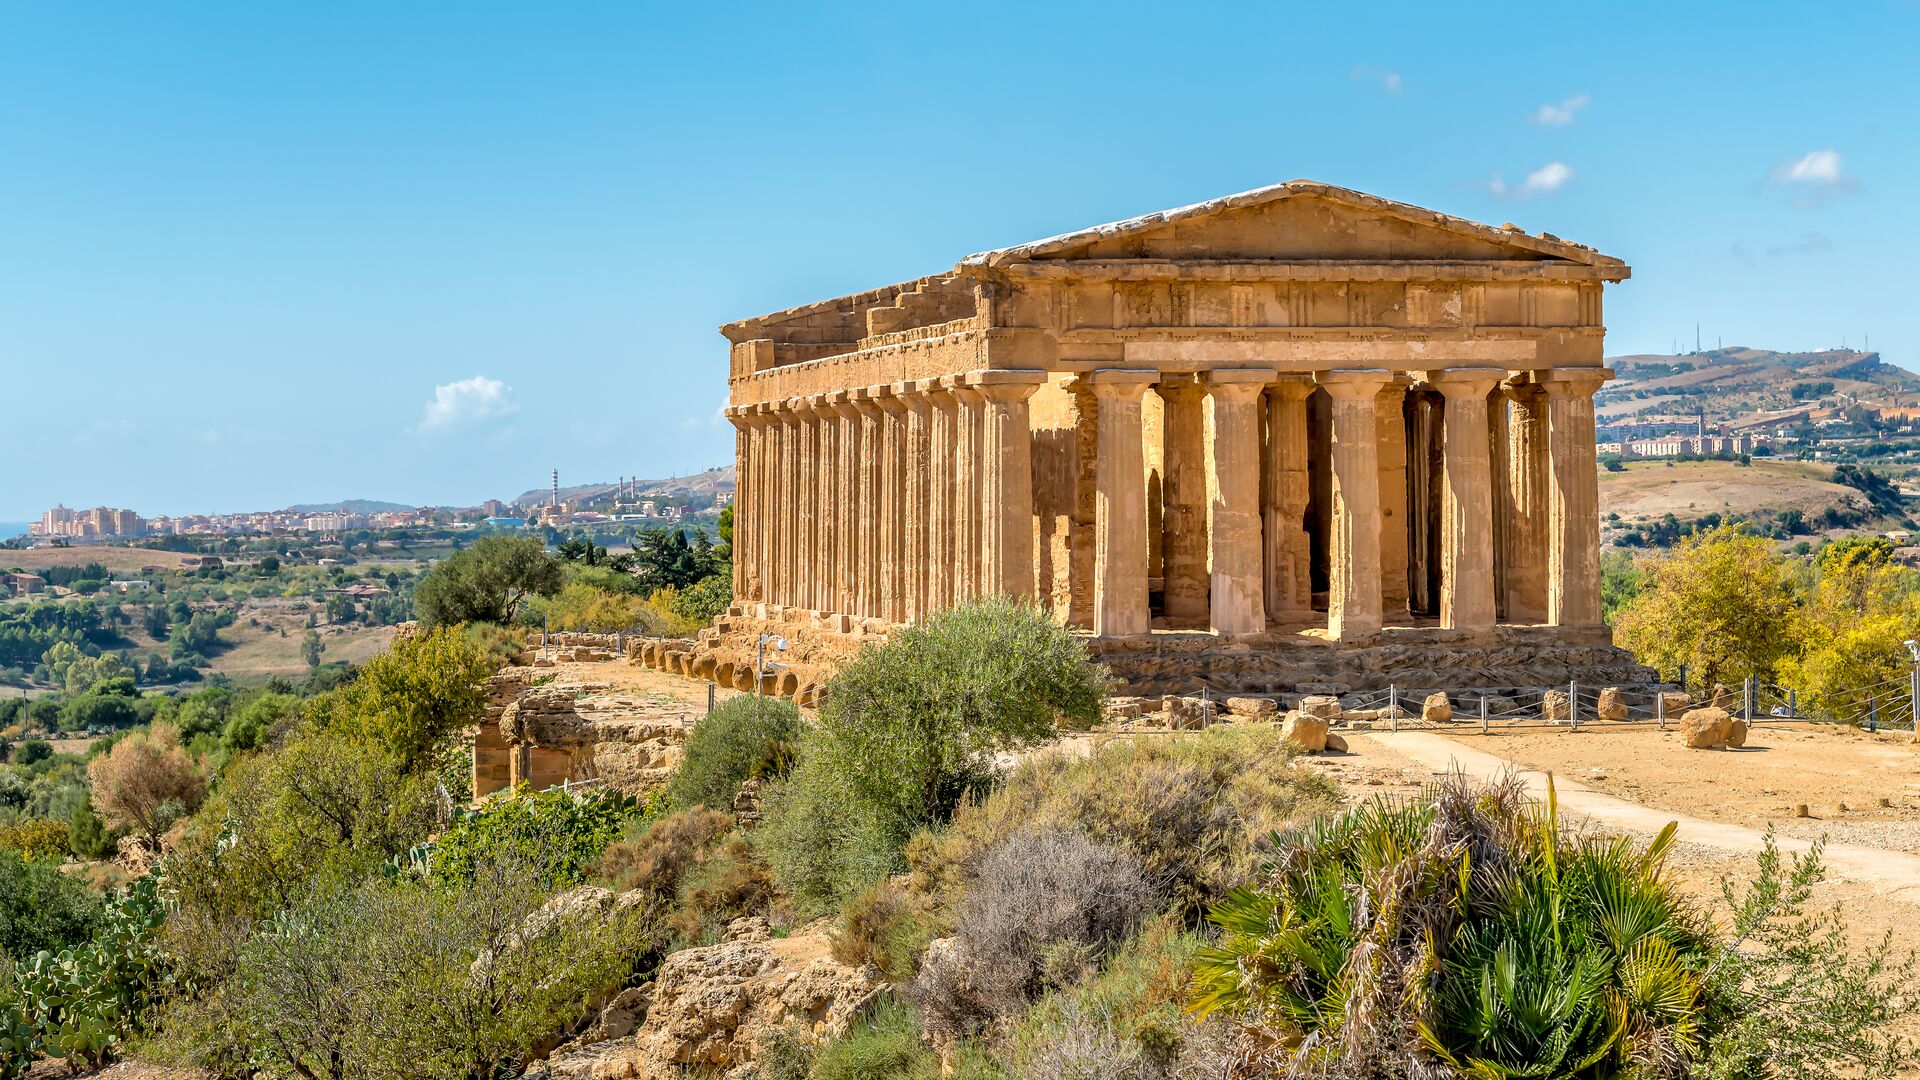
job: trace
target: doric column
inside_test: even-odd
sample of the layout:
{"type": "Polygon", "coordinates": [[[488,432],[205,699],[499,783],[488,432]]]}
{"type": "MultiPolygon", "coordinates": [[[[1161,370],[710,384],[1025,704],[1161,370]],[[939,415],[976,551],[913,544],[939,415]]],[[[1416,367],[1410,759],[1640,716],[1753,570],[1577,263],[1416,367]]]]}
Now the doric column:
{"type": "Polygon", "coordinates": [[[794,401],[798,432],[798,466],[796,481],[790,494],[793,506],[792,517],[795,532],[793,605],[803,609],[814,608],[815,569],[815,550],[818,534],[816,504],[818,489],[818,423],[812,399],[798,396],[794,401]]]}
{"type": "Polygon", "coordinates": [[[1274,373],[1259,369],[1217,369],[1206,374],[1206,463],[1209,492],[1207,532],[1209,548],[1209,617],[1211,629],[1218,634],[1262,633],[1266,623],[1263,577],[1262,526],[1259,473],[1261,420],[1258,404],[1260,394],[1274,373]]]}
{"type": "Polygon", "coordinates": [[[1443,461],[1441,521],[1441,581],[1440,614],[1442,627],[1475,630],[1490,628],[1495,622],[1493,539],[1493,483],[1490,464],[1487,396],[1506,372],[1493,369],[1452,369],[1429,372],[1431,381],[1447,399],[1443,412],[1443,461]]]}
{"type": "Polygon", "coordinates": [[[1548,621],[1555,625],[1596,625],[1602,622],[1600,582],[1595,425],[1593,395],[1612,372],[1605,369],[1555,369],[1542,374],[1547,394],[1551,506],[1549,518],[1548,577],[1548,621]]]}
{"type": "Polygon", "coordinates": [[[1512,407],[1508,428],[1507,476],[1495,482],[1504,482],[1508,499],[1508,538],[1505,574],[1507,618],[1512,623],[1537,624],[1547,621],[1547,560],[1550,499],[1546,390],[1536,382],[1510,382],[1506,391],[1512,407]]]}
{"type": "Polygon", "coordinates": [[[1310,498],[1307,399],[1314,387],[1305,377],[1290,377],[1270,385],[1267,395],[1267,441],[1264,473],[1267,485],[1264,504],[1265,577],[1264,590],[1269,618],[1280,621],[1303,618],[1313,610],[1309,537],[1304,522],[1310,498]]]}
{"type": "Polygon", "coordinates": [[[903,591],[906,622],[920,622],[929,611],[928,603],[930,568],[929,504],[931,495],[931,402],[924,390],[924,383],[908,382],[896,385],[906,409],[906,461],[903,473],[905,537],[903,557],[903,591]]]}
{"type": "Polygon", "coordinates": [[[1085,381],[1097,400],[1096,483],[1094,537],[1092,633],[1109,638],[1150,632],[1147,568],[1144,456],[1141,403],[1145,390],[1158,377],[1157,372],[1109,369],[1092,371],[1085,381]]]}
{"type": "Polygon", "coordinates": [[[1041,371],[986,370],[969,373],[969,383],[984,396],[982,423],[982,591],[1029,599],[1033,591],[1033,501],[1031,467],[1031,434],[1028,400],[1047,376],[1041,371]]]}
{"type": "Polygon", "coordinates": [[[951,385],[955,403],[955,514],[954,531],[956,548],[955,569],[955,596],[957,600],[972,599],[983,594],[981,573],[982,531],[981,524],[982,470],[981,451],[982,417],[985,398],[979,391],[962,383],[963,376],[954,376],[951,385]]]}
{"type": "Polygon", "coordinates": [[[1380,539],[1383,617],[1404,616],[1409,611],[1410,583],[1407,564],[1409,540],[1406,436],[1404,405],[1407,381],[1403,375],[1387,382],[1376,397],[1376,456],[1378,461],[1381,532],[1380,539]]]}
{"type": "Polygon", "coordinates": [[[836,587],[833,571],[839,534],[835,527],[840,495],[837,467],[839,458],[839,422],[826,393],[812,397],[816,432],[816,477],[813,489],[814,547],[812,599],[809,606],[819,611],[834,610],[836,587]]]}
{"type": "Polygon", "coordinates": [[[774,573],[777,549],[778,525],[775,498],[778,487],[780,442],[778,416],[773,404],[763,403],[755,406],[755,417],[761,453],[756,468],[756,483],[752,510],[759,522],[755,537],[759,585],[756,599],[762,603],[773,603],[774,573]]]}
{"type": "Polygon", "coordinates": [[[883,444],[884,414],[875,395],[882,388],[870,387],[853,391],[853,403],[860,415],[859,522],[856,532],[857,571],[855,577],[857,613],[864,618],[878,618],[884,614],[881,598],[882,586],[882,555],[881,534],[884,461],[883,444]]]}
{"type": "Polygon", "coordinates": [[[736,454],[732,556],[732,589],[735,600],[743,602],[749,599],[753,590],[751,560],[745,554],[747,544],[750,540],[752,523],[747,508],[747,499],[752,493],[751,475],[756,460],[753,443],[755,429],[750,411],[743,407],[729,407],[725,414],[736,430],[736,454]]]}
{"type": "Polygon", "coordinates": [[[1507,577],[1511,539],[1511,494],[1509,488],[1510,469],[1507,400],[1503,389],[1497,386],[1487,402],[1492,511],[1493,561],[1493,589],[1496,623],[1508,621],[1507,600],[1507,577]]]}
{"type": "Polygon", "coordinates": [[[904,522],[904,483],[902,475],[906,460],[905,406],[891,385],[877,399],[881,412],[879,533],[880,551],[880,616],[889,622],[898,623],[905,621],[903,557],[905,549],[904,522]]]}
{"type": "Polygon", "coordinates": [[[1376,634],[1382,626],[1380,574],[1376,396],[1391,374],[1383,369],[1319,371],[1315,380],[1328,391],[1331,399],[1330,463],[1332,498],[1329,555],[1329,638],[1343,641],[1364,640],[1376,634]]]}
{"type": "Polygon", "coordinates": [[[1165,376],[1157,386],[1164,403],[1165,453],[1162,550],[1164,607],[1169,617],[1191,619],[1206,617],[1210,587],[1208,570],[1206,445],[1204,391],[1194,375],[1165,376]]]}
{"type": "Polygon", "coordinates": [[[848,391],[842,390],[828,395],[829,405],[837,425],[837,458],[834,466],[838,496],[833,515],[834,529],[836,535],[832,575],[832,610],[845,615],[857,614],[858,547],[860,530],[859,508],[860,474],[860,414],[848,391]]]}
{"type": "Polygon", "coordinates": [[[948,379],[930,382],[928,392],[931,408],[929,473],[931,482],[928,510],[929,536],[927,613],[945,609],[953,603],[958,545],[955,536],[955,509],[956,415],[957,403],[948,379]]]}

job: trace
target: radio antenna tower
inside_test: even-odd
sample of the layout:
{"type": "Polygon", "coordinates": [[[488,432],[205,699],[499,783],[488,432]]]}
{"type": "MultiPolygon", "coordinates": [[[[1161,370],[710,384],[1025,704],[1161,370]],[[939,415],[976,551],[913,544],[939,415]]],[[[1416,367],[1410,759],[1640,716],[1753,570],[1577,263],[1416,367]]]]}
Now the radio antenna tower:
{"type": "Polygon", "coordinates": [[[560,502],[559,493],[558,475],[557,468],[552,470],[551,479],[551,505],[558,506],[560,502]]]}

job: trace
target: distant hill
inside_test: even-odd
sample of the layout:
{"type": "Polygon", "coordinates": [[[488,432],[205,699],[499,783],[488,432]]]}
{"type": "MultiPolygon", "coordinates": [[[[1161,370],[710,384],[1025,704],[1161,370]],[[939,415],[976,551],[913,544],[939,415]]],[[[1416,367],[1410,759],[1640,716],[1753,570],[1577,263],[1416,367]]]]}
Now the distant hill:
{"type": "Polygon", "coordinates": [[[308,514],[329,513],[369,514],[383,512],[409,511],[417,508],[412,505],[376,500],[360,499],[351,499],[338,502],[315,504],[296,504],[289,507],[291,511],[308,514]]]}
{"type": "MultiPolygon", "coordinates": [[[[711,497],[716,493],[733,490],[735,485],[734,466],[729,465],[685,476],[635,481],[632,487],[638,496],[657,496],[683,492],[699,496],[711,497]]],[[[560,487],[561,500],[590,505],[595,502],[611,498],[617,486],[617,481],[602,481],[592,483],[560,487]]],[[[542,487],[524,492],[511,501],[518,505],[545,504],[551,496],[551,487],[542,487]]]]}
{"type": "Polygon", "coordinates": [[[1617,377],[1597,397],[1604,420],[1647,414],[1690,414],[1703,410],[1710,422],[1814,403],[1822,406],[1920,404],[1920,375],[1883,361],[1879,353],[1845,349],[1808,352],[1784,352],[1736,346],[1679,355],[1648,354],[1611,357],[1605,361],[1617,377]]]}

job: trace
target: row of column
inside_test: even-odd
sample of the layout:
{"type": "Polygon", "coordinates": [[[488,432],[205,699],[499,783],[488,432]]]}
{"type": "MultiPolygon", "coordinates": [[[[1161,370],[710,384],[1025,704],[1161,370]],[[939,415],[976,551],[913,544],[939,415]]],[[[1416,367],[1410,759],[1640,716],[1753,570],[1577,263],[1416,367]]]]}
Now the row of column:
{"type": "Polygon", "coordinates": [[[1036,371],[979,371],[958,375],[825,393],[727,410],[736,428],[735,596],[743,601],[906,623],[963,599],[981,595],[1031,593],[1032,526],[1031,433],[1027,402],[1046,376],[1036,371]]]}

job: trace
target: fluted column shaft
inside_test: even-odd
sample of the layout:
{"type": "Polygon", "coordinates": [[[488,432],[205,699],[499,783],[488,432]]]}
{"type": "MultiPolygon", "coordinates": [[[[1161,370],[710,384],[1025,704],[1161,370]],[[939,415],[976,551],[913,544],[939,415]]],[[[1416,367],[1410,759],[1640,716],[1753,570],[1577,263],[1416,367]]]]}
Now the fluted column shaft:
{"type": "Polygon", "coordinates": [[[1551,500],[1548,558],[1548,621],[1555,625],[1585,626],[1602,623],[1600,582],[1594,394],[1611,372],[1601,369],[1554,369],[1541,380],[1547,391],[1551,500]]]}
{"type": "Polygon", "coordinates": [[[957,401],[946,380],[941,380],[928,391],[931,410],[929,471],[931,482],[928,508],[929,540],[927,613],[945,609],[953,603],[958,546],[955,535],[955,467],[957,443],[956,418],[957,401]]]}
{"type": "Polygon", "coordinates": [[[857,570],[855,576],[857,613],[864,618],[882,617],[882,548],[880,530],[882,519],[884,415],[871,387],[855,391],[854,405],[860,415],[860,481],[858,485],[858,526],[856,530],[857,570]]]}
{"type": "Polygon", "coordinates": [[[1216,369],[1206,375],[1206,424],[1205,459],[1210,497],[1208,507],[1209,622],[1214,632],[1221,634],[1255,633],[1265,631],[1265,607],[1259,472],[1261,420],[1258,398],[1273,372],[1256,369],[1216,369]]]}
{"type": "Polygon", "coordinates": [[[1031,466],[1031,431],[1028,400],[1045,378],[1044,372],[993,370],[971,373],[970,382],[984,397],[982,424],[983,489],[982,494],[982,579],[984,591],[1031,599],[1033,588],[1033,500],[1031,466]]]}
{"type": "Polygon", "coordinates": [[[1384,617],[1403,616],[1408,612],[1410,593],[1408,565],[1409,536],[1406,431],[1404,408],[1406,385],[1402,378],[1395,378],[1382,387],[1376,398],[1376,455],[1378,463],[1381,516],[1381,585],[1384,617]]]}
{"type": "Polygon", "coordinates": [[[799,489],[801,472],[801,422],[797,409],[797,399],[788,399],[781,413],[781,484],[777,496],[780,527],[780,544],[777,570],[779,602],[783,607],[797,605],[797,555],[799,548],[795,495],[799,489]]]}
{"type": "Polygon", "coordinates": [[[1208,506],[1206,416],[1203,389],[1194,376],[1168,376],[1157,385],[1164,407],[1163,581],[1164,606],[1168,616],[1190,620],[1206,616],[1210,591],[1207,527],[1208,506]]]}
{"type": "Polygon", "coordinates": [[[905,485],[903,473],[906,465],[906,407],[890,386],[878,400],[881,410],[880,514],[879,527],[880,551],[880,616],[890,622],[898,623],[906,621],[905,575],[903,561],[906,548],[904,506],[905,485]]]}
{"type": "Polygon", "coordinates": [[[756,472],[758,483],[754,498],[754,511],[760,523],[756,537],[759,572],[759,588],[756,599],[762,603],[774,603],[775,570],[779,532],[775,499],[780,473],[780,427],[776,405],[760,404],[755,409],[762,452],[756,472]]]}
{"type": "Polygon", "coordinates": [[[956,381],[952,388],[955,404],[955,518],[954,529],[956,548],[955,571],[955,597],[962,600],[982,596],[981,557],[983,541],[981,519],[982,478],[981,439],[984,396],[976,389],[956,381]]]}
{"type": "Polygon", "coordinates": [[[1150,631],[1147,561],[1147,534],[1142,417],[1142,397],[1157,375],[1157,371],[1095,370],[1086,379],[1097,402],[1096,487],[1094,530],[1092,632],[1098,636],[1112,637],[1144,634],[1150,631]]]}
{"type": "Polygon", "coordinates": [[[845,615],[857,615],[857,588],[858,560],[856,552],[860,536],[859,499],[860,437],[861,431],[860,414],[847,391],[836,391],[828,397],[838,431],[836,446],[837,457],[834,465],[838,496],[833,512],[834,525],[837,536],[834,548],[832,610],[845,615]]]}
{"type": "Polygon", "coordinates": [[[804,609],[813,607],[815,568],[815,549],[818,533],[813,503],[817,493],[818,428],[812,400],[798,397],[794,404],[798,433],[798,467],[795,484],[790,494],[792,506],[791,518],[795,532],[793,605],[804,609]]]}
{"type": "Polygon", "coordinates": [[[1265,557],[1264,590],[1269,618],[1277,621],[1300,618],[1312,611],[1311,554],[1304,518],[1310,499],[1307,400],[1313,388],[1305,379],[1284,379],[1270,386],[1267,393],[1266,498],[1263,506],[1265,557]]]}
{"type": "Polygon", "coordinates": [[[931,402],[919,382],[897,384],[906,413],[903,517],[905,524],[903,556],[904,620],[918,623],[927,615],[930,571],[929,503],[931,495],[931,402]]]}
{"type": "Polygon", "coordinates": [[[1508,429],[1508,474],[1504,479],[1508,497],[1509,542],[1507,547],[1506,588],[1507,619],[1513,623],[1532,624],[1548,620],[1547,557],[1551,494],[1549,468],[1546,391],[1536,383],[1522,383],[1508,387],[1511,411],[1508,429]]]}
{"type": "Polygon", "coordinates": [[[1378,633],[1382,623],[1380,576],[1378,469],[1376,449],[1377,423],[1375,397],[1390,375],[1385,370],[1319,371],[1315,379],[1328,390],[1331,400],[1331,484],[1332,490],[1328,635],[1337,641],[1363,640],[1378,633]]]}
{"type": "Polygon", "coordinates": [[[1495,622],[1492,480],[1489,445],[1487,396],[1505,372],[1473,369],[1452,369],[1430,373],[1433,383],[1445,397],[1442,440],[1443,460],[1441,519],[1441,623],[1444,628],[1478,630],[1490,628],[1495,622]]]}
{"type": "Polygon", "coordinates": [[[753,490],[751,475],[755,464],[754,443],[754,426],[750,415],[744,408],[730,407],[725,413],[736,430],[736,448],[733,535],[732,540],[732,592],[736,601],[747,601],[752,591],[751,560],[745,555],[751,534],[751,516],[748,511],[748,502],[753,490]]]}
{"type": "Polygon", "coordinates": [[[827,394],[813,398],[816,435],[816,476],[810,508],[814,523],[813,585],[810,606],[817,611],[833,611],[835,588],[833,569],[840,534],[836,526],[835,512],[840,499],[837,466],[839,458],[838,443],[839,424],[827,394]]]}

